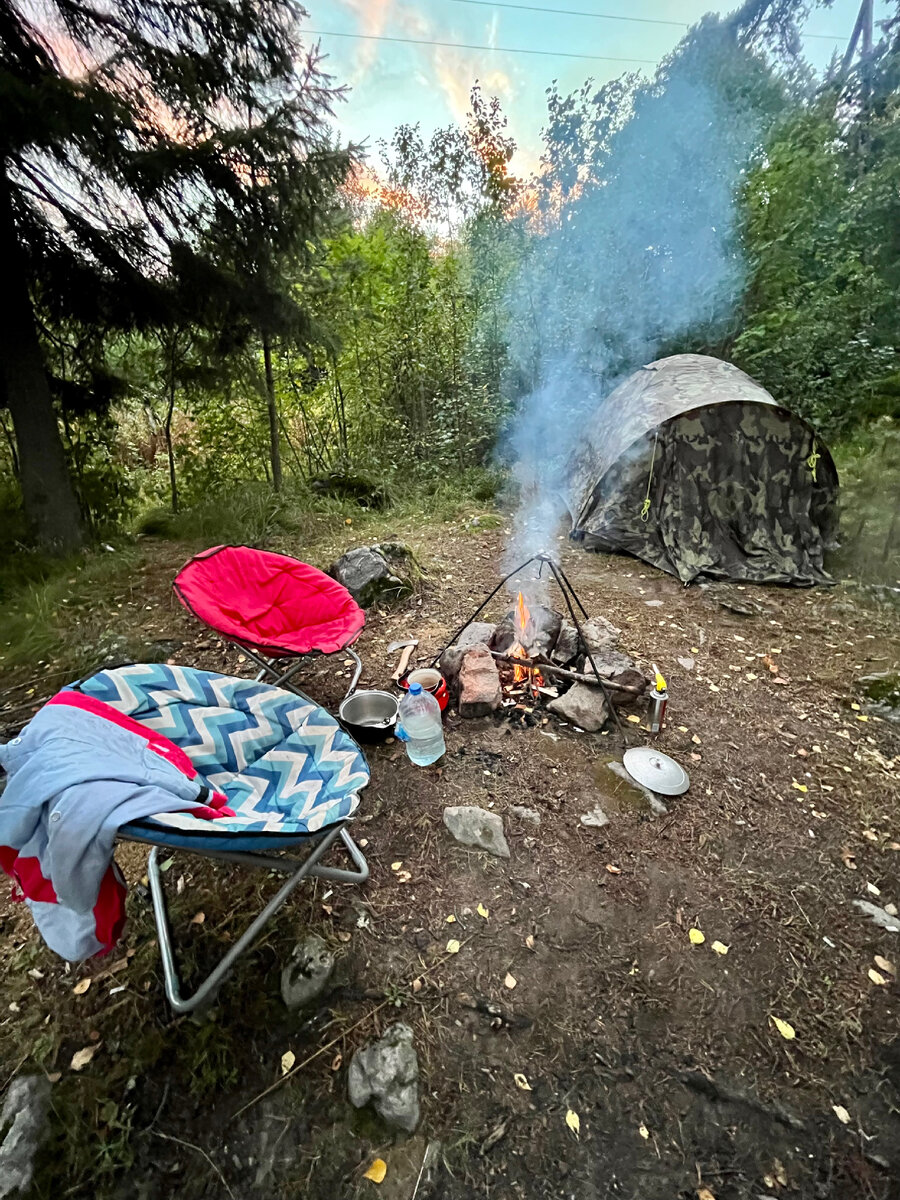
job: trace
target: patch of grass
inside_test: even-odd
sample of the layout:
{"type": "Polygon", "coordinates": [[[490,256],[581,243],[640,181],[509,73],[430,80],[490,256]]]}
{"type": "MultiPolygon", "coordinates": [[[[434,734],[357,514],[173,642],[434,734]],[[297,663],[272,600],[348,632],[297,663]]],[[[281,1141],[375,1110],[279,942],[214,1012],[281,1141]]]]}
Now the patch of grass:
{"type": "Polygon", "coordinates": [[[849,576],[862,581],[896,585],[900,582],[900,422],[888,417],[884,417],[855,432],[851,439],[831,447],[841,481],[840,502],[841,506],[840,549],[831,557],[832,570],[841,577],[849,576]]]}
{"type": "Polygon", "coordinates": [[[0,666],[42,665],[53,659],[77,670],[116,654],[126,656],[129,648],[127,640],[112,624],[113,594],[127,583],[138,557],[135,547],[125,546],[113,552],[101,551],[46,565],[44,578],[23,584],[12,590],[0,608],[0,666]]]}

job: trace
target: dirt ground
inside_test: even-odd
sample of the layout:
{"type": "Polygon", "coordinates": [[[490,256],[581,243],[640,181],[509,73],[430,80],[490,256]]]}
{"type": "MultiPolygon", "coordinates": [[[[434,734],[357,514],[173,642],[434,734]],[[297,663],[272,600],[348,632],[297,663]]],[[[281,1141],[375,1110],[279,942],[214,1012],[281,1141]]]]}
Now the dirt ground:
{"type": "MultiPolygon", "coordinates": [[[[900,728],[866,710],[856,678],[899,666],[898,614],[853,589],[689,588],[631,559],[592,556],[559,542],[560,557],[586,608],[622,627],[622,646],[646,666],[656,660],[670,681],[669,724],[656,743],[691,772],[691,789],[655,817],[617,788],[605,762],[622,754],[618,734],[589,735],[550,722],[525,728],[502,716],[473,721],[447,716],[445,757],[436,768],[416,769],[395,742],[368,752],[372,775],[355,828],[372,870],[363,890],[317,883],[296,894],[202,1020],[173,1019],[165,1003],[140,854],[126,847],[131,919],[121,952],[70,970],[43,947],[19,906],[2,908],[0,1031],[3,1077],[38,1066],[53,1078],[53,1134],[43,1153],[35,1194],[157,1198],[281,1197],[443,1200],[820,1198],[885,1200],[900,1195],[900,1039],[898,1035],[900,934],[876,927],[851,901],[900,905],[900,728]],[[398,1019],[411,1025],[420,1062],[422,1121],[416,1135],[395,1137],[346,1099],[346,1070],[353,1052],[398,1019]],[[299,932],[318,929],[340,957],[331,992],[315,1012],[289,1013],[279,999],[279,973],[299,932]],[[440,819],[449,804],[479,804],[503,815],[512,858],[493,859],[454,843],[440,819]],[[584,827],[578,818],[599,802],[611,819],[604,828],[584,827]],[[380,1187],[362,1176],[376,1155],[388,1165],[380,1187]],[[69,1067],[75,1050],[98,1047],[82,1072],[69,1067]],[[514,804],[537,810],[538,826],[511,815],[514,804]],[[289,1050],[296,1069],[282,1081],[281,1058],[289,1050]]],[[[420,592],[390,613],[372,613],[359,643],[366,685],[386,684],[389,640],[414,634],[424,664],[499,579],[504,533],[454,522],[398,528],[429,572],[420,592]]],[[[178,854],[166,876],[189,973],[215,960],[275,882],[178,854]]],[[[250,666],[198,628],[171,598],[168,582],[189,548],[147,543],[140,572],[118,598],[115,621],[191,665],[246,674],[250,666]]],[[[301,687],[332,706],[347,685],[342,664],[322,659],[303,673],[301,687]]],[[[641,726],[625,722],[632,745],[650,739],[641,726]]],[[[325,565],[338,545],[322,542],[313,560],[325,565]]],[[[22,675],[7,679],[8,698],[26,691],[22,675]]]]}

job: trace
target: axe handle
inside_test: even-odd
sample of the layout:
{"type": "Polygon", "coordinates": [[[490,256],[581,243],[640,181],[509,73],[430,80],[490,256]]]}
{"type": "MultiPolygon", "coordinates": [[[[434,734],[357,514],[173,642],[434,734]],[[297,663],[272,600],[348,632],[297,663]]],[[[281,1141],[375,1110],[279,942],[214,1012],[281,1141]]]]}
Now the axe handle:
{"type": "Polygon", "coordinates": [[[415,644],[409,644],[402,649],[396,668],[391,677],[393,681],[398,681],[402,677],[406,670],[413,651],[415,648],[415,644]]]}

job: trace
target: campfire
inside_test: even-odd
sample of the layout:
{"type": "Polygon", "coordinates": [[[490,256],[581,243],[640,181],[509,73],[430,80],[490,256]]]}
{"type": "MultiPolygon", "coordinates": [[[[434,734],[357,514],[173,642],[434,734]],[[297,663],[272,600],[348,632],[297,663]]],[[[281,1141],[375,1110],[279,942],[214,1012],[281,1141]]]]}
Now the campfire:
{"type": "MultiPolygon", "coordinates": [[[[528,660],[532,631],[531,616],[523,593],[519,591],[515,610],[515,627],[517,639],[509,648],[507,653],[510,658],[528,660]]],[[[544,684],[543,676],[537,668],[519,663],[513,663],[513,687],[527,683],[533,698],[537,699],[538,691],[544,684]]]]}
{"type": "Polygon", "coordinates": [[[518,591],[515,604],[497,624],[478,619],[505,579],[462,626],[440,656],[440,667],[458,703],[459,715],[465,718],[481,717],[499,709],[524,725],[547,724],[545,712],[581,731],[595,732],[611,720],[625,736],[616,708],[620,705],[645,707],[649,679],[619,643],[621,631],[601,615],[590,617],[559,568],[545,555],[532,560],[549,569],[566,603],[564,612],[533,600],[530,610],[523,591],[518,591]]]}

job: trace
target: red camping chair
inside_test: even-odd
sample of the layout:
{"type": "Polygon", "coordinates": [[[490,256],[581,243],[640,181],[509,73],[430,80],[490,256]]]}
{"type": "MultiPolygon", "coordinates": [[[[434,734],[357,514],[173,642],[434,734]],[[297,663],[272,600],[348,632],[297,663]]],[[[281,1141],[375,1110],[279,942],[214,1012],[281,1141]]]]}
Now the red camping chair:
{"type": "Polygon", "coordinates": [[[323,572],[289,556],[242,546],[216,546],[192,557],[179,572],[172,584],[176,594],[187,610],[227,640],[237,645],[260,666],[259,680],[267,679],[279,687],[291,687],[289,681],[309,655],[344,653],[357,664],[347,695],[357,687],[363,663],[351,647],[365,624],[365,614],[345,588],[323,572]],[[297,659],[285,669],[286,660],[297,659]]]}

